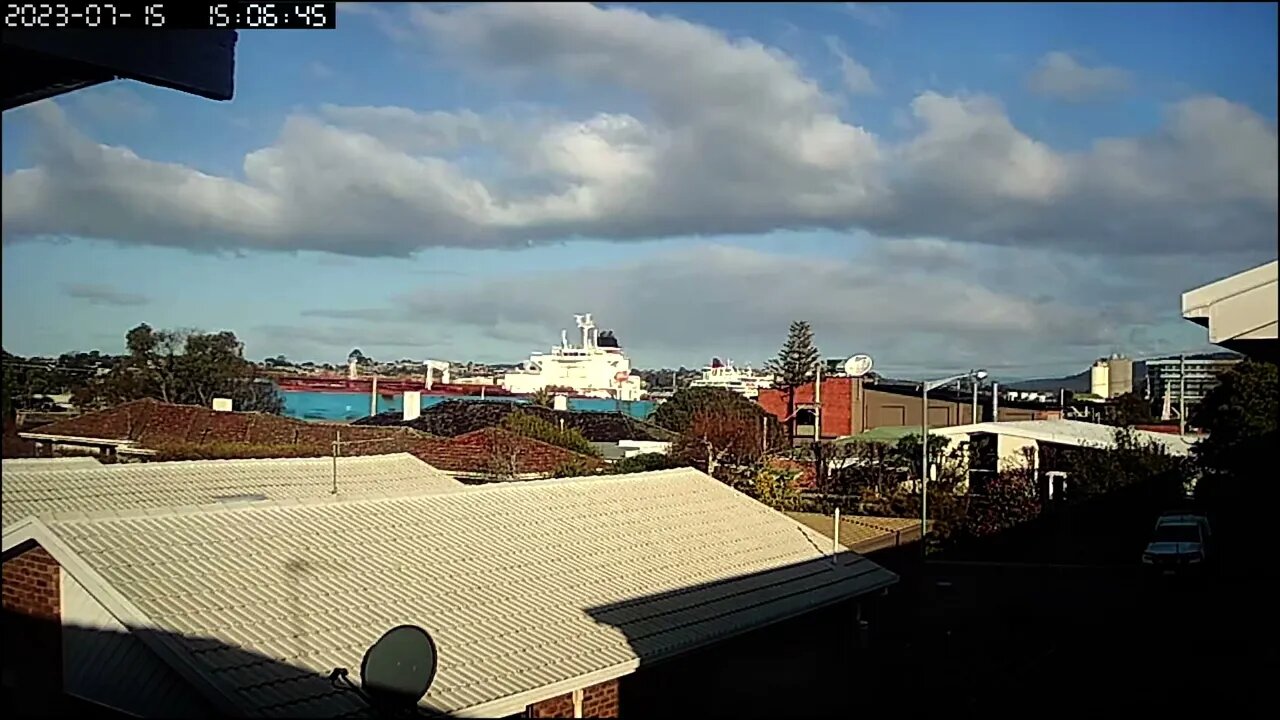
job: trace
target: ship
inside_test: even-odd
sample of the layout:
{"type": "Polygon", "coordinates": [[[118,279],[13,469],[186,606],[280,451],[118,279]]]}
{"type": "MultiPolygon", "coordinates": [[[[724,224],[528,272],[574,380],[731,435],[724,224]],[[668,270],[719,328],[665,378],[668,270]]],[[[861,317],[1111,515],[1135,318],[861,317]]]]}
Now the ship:
{"type": "Polygon", "coordinates": [[[622,401],[641,400],[643,383],[639,377],[631,374],[631,361],[623,352],[617,337],[610,331],[599,331],[590,313],[575,315],[576,324],[581,333],[581,346],[575,346],[569,342],[567,331],[562,330],[560,345],[552,347],[548,353],[535,352],[516,370],[506,373],[500,379],[500,387],[514,395],[525,395],[544,390],[586,397],[616,399],[622,401]]]}
{"type": "Polygon", "coordinates": [[[704,368],[700,377],[690,382],[690,387],[716,387],[736,392],[750,399],[757,399],[760,389],[771,387],[773,383],[773,376],[753,372],[749,366],[744,370],[736,369],[731,360],[722,361],[718,358],[713,358],[710,365],[704,368]]]}

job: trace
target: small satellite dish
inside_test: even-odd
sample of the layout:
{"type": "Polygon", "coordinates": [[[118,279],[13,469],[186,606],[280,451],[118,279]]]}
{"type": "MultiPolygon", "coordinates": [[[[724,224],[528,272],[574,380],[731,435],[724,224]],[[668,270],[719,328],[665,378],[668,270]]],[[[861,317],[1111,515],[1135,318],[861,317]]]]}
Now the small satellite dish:
{"type": "Polygon", "coordinates": [[[868,355],[864,354],[859,354],[851,357],[845,361],[844,366],[845,373],[852,377],[861,377],[870,372],[873,366],[872,358],[868,355]]]}
{"type": "Polygon", "coordinates": [[[368,649],[362,661],[360,676],[363,690],[372,703],[390,708],[412,708],[425,695],[435,677],[438,661],[437,649],[433,640],[423,628],[411,625],[401,625],[388,631],[368,649]]]}

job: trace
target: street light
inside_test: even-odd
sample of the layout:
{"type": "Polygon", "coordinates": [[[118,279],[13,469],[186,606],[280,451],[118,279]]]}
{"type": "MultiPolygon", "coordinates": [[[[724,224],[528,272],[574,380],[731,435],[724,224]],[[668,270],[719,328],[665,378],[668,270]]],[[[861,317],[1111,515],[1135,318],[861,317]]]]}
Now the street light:
{"type": "Polygon", "coordinates": [[[968,372],[932,381],[925,381],[922,386],[922,418],[921,422],[922,436],[922,476],[921,480],[922,490],[921,526],[922,547],[927,531],[927,489],[930,467],[928,448],[928,429],[929,415],[928,395],[929,391],[963,379],[970,378],[979,383],[988,376],[987,370],[972,370],[968,372]]]}

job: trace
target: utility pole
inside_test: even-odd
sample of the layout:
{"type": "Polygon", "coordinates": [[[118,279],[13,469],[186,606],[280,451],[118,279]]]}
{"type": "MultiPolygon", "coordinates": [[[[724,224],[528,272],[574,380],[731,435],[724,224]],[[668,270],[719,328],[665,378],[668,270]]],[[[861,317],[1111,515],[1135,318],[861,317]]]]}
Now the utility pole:
{"type": "Polygon", "coordinates": [[[1186,405],[1185,401],[1186,385],[1186,354],[1180,354],[1179,371],[1179,435],[1185,435],[1186,427],[1186,405]]]}
{"type": "Polygon", "coordinates": [[[971,423],[976,423],[980,422],[979,413],[979,382],[975,377],[970,379],[972,380],[972,396],[971,419],[971,423]]]}
{"type": "Polygon", "coordinates": [[[992,390],[992,401],[991,405],[992,411],[992,422],[998,422],[999,420],[998,412],[999,406],[999,387],[998,383],[993,383],[992,390]]]}

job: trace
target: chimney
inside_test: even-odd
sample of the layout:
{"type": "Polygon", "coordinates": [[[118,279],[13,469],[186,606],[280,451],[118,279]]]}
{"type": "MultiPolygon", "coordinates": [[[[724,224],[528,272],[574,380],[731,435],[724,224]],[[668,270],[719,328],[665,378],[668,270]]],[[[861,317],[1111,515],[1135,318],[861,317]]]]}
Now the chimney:
{"type": "Polygon", "coordinates": [[[414,420],[420,416],[421,412],[422,395],[420,391],[405,391],[403,394],[403,420],[408,421],[414,420]]]}
{"type": "Polygon", "coordinates": [[[233,411],[233,400],[229,398],[214,398],[212,402],[212,408],[214,411],[225,412],[229,412],[233,411]]]}
{"type": "Polygon", "coordinates": [[[568,396],[563,394],[557,394],[553,396],[553,409],[560,411],[568,411],[568,396]]]}

